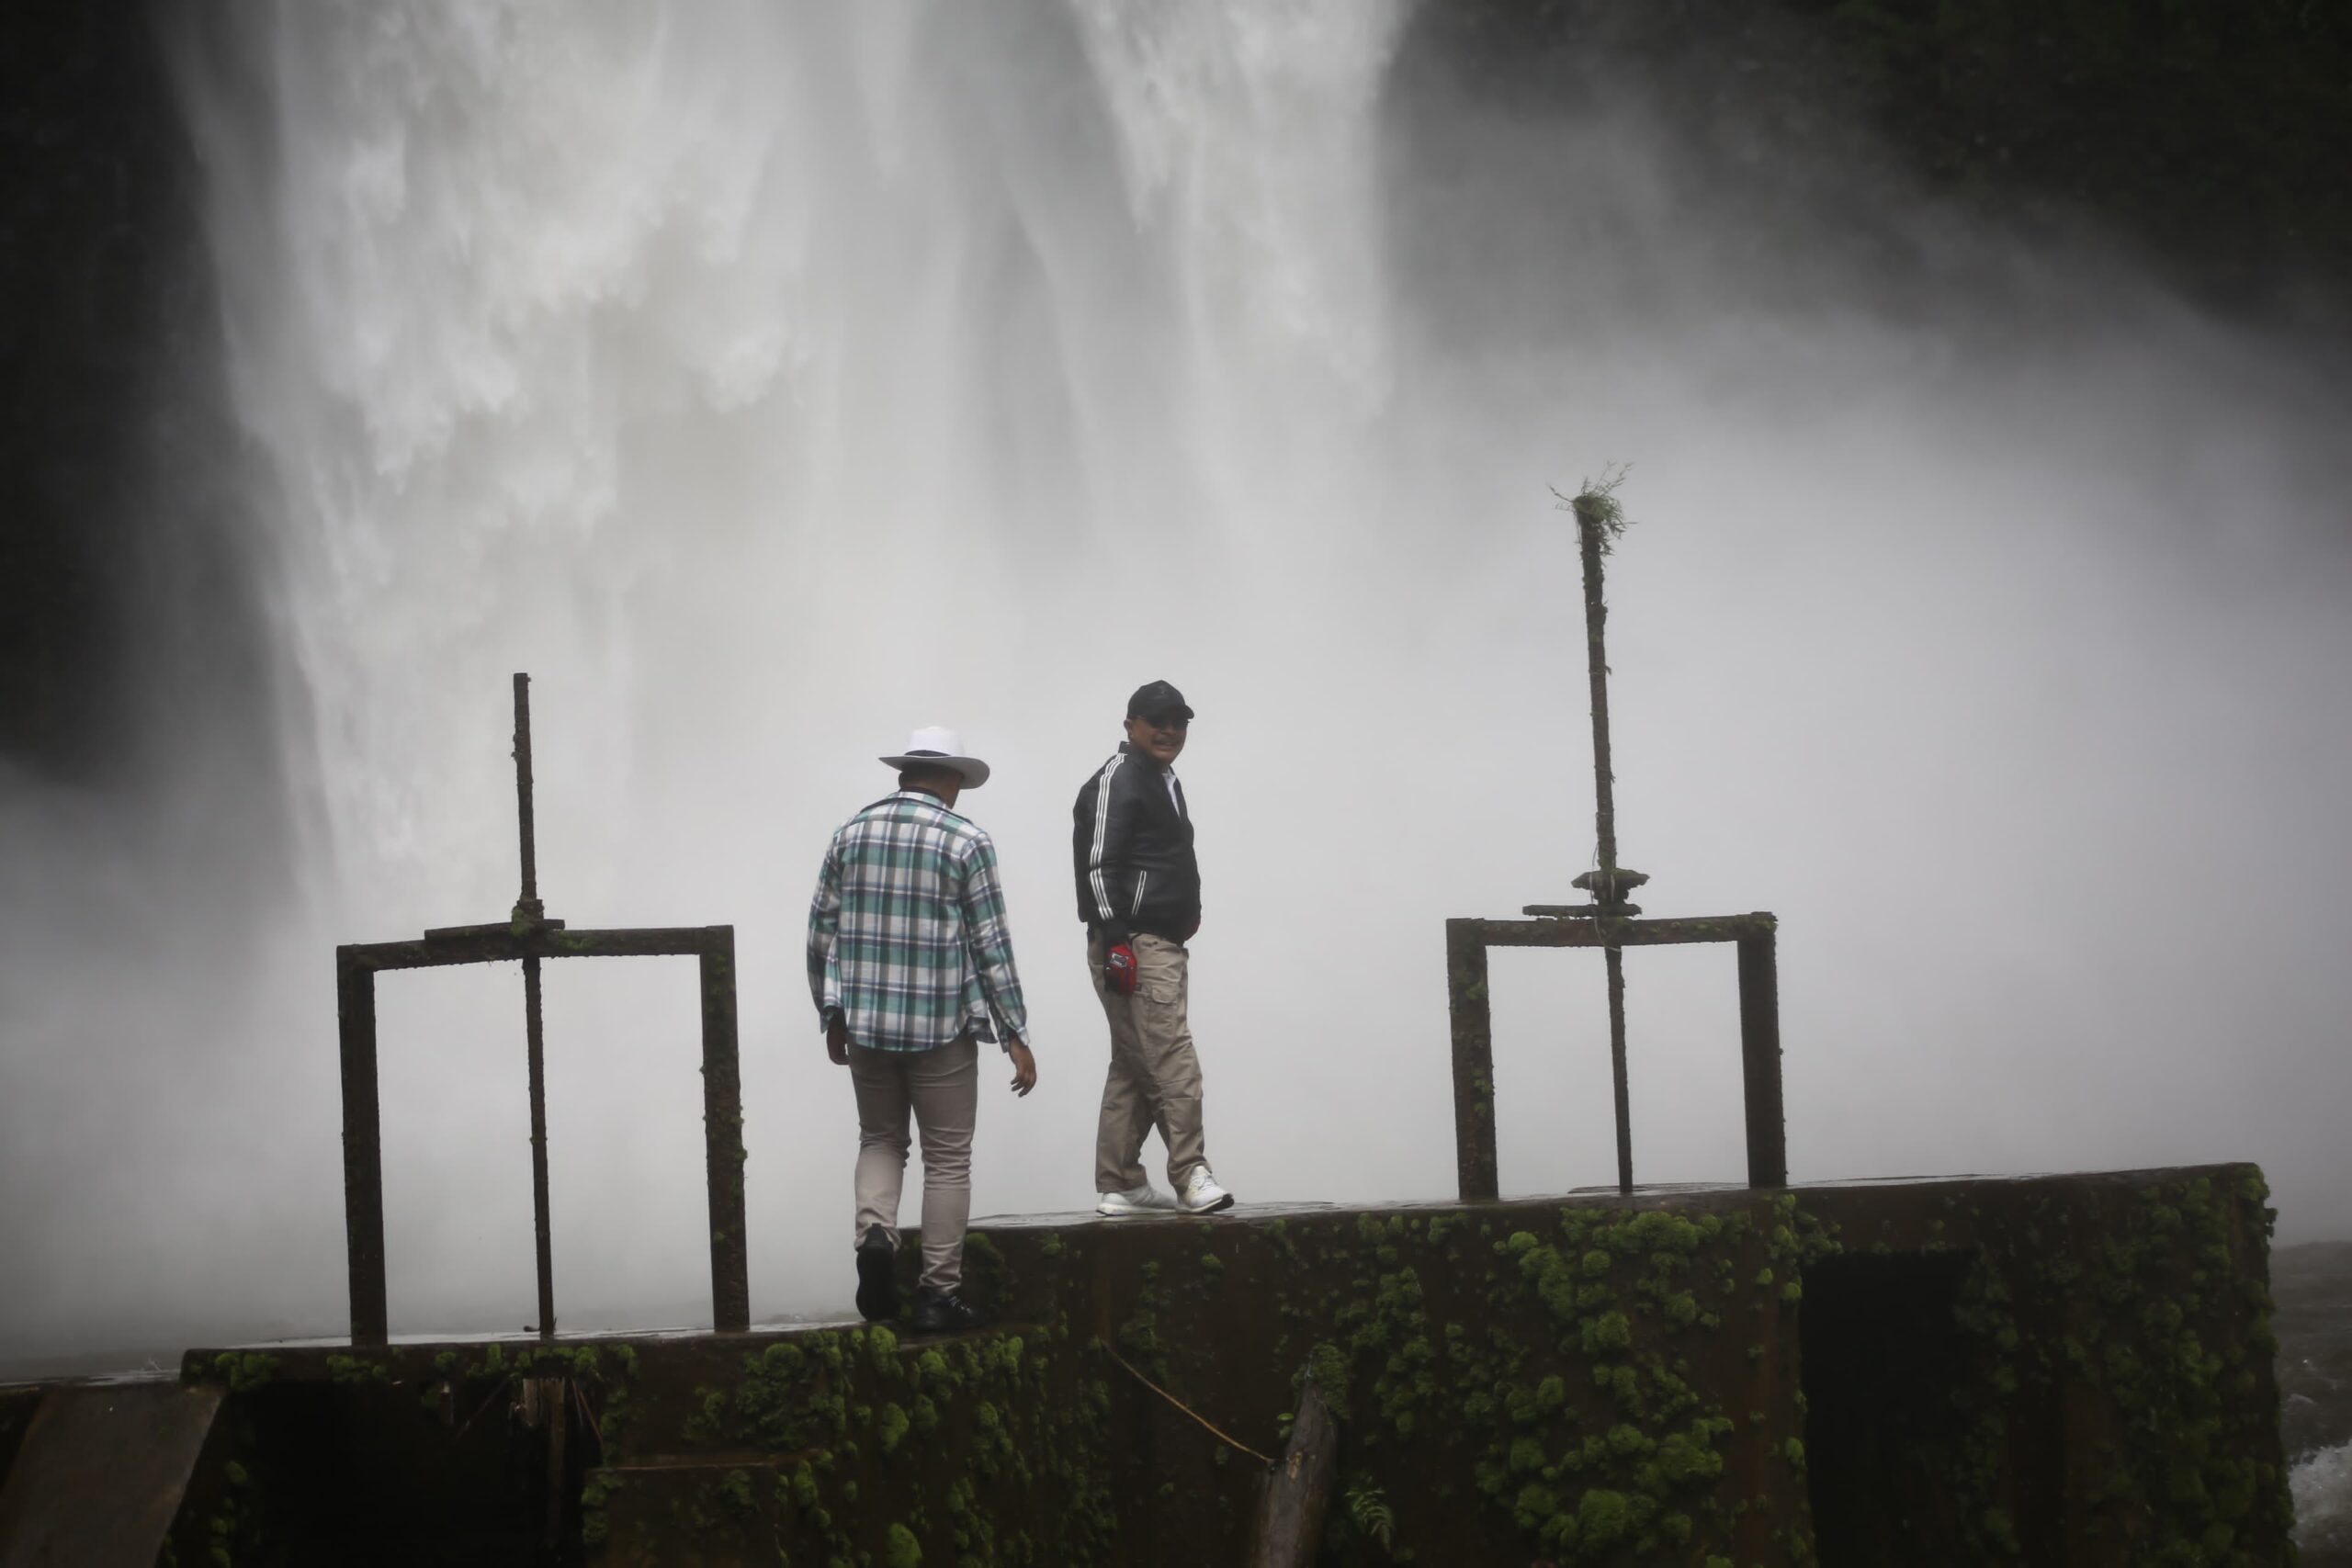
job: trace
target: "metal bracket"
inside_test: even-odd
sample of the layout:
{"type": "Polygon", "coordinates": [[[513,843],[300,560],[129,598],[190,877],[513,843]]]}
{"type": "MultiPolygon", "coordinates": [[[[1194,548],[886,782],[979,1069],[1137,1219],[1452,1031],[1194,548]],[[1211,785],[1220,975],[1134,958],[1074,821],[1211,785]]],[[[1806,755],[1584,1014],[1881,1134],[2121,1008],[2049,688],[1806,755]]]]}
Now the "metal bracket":
{"type": "MultiPolygon", "coordinates": [[[[1774,917],[1767,912],[1718,918],[1639,919],[1596,912],[1579,919],[1554,917],[1546,906],[1544,918],[1522,920],[1449,919],[1446,930],[1458,1184],[1463,1200],[1498,1197],[1487,950],[1492,947],[1620,948],[1708,942],[1736,943],[1748,1176],[1750,1188],[1775,1188],[1786,1185],[1785,1132],[1781,1074],[1774,917]]],[[[1630,1147],[1628,1118],[1622,1098],[1616,1110],[1620,1151],[1630,1147]]],[[[1621,1190],[1630,1191],[1630,1157],[1621,1163],[1621,1190]]]]}
{"type": "Polygon", "coordinates": [[[509,922],[429,929],[421,941],[342,945],[336,951],[351,1334],[354,1345],[382,1346],[388,1336],[374,984],[379,972],[520,960],[524,971],[539,1337],[550,1339],[555,1333],[544,1089],[540,961],[587,956],[695,956],[700,961],[702,1046],[714,1324],[722,1333],[748,1328],[748,1296],[733,927],[724,926],[568,931],[564,920],[548,919],[537,893],[527,674],[513,676],[521,890],[509,922]]]}

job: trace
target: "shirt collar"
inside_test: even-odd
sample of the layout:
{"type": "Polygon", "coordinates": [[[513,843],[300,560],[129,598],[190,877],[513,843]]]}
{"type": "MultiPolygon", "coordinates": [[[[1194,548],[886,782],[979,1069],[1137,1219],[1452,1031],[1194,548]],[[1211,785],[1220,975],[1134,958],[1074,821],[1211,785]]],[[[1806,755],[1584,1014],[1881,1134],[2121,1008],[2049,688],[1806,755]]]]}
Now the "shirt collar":
{"type": "Polygon", "coordinates": [[[900,788],[886,798],[891,801],[902,801],[913,803],[952,815],[957,815],[956,809],[939,797],[927,792],[910,788],[900,788]]]}

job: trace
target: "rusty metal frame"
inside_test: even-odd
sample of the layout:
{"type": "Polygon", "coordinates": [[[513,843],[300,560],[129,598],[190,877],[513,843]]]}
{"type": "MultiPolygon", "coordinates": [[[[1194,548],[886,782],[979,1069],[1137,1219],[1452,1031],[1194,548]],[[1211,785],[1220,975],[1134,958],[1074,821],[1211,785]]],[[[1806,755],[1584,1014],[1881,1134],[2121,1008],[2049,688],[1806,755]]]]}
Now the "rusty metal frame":
{"type": "MultiPolygon", "coordinates": [[[[1708,919],[1550,918],[1518,920],[1453,919],[1446,921],[1453,1075],[1459,1192],[1464,1201],[1498,1197],[1487,949],[1494,947],[1617,948],[1713,942],[1736,943],[1748,1181],[1752,1189],[1786,1186],[1785,1133],[1781,1071],[1774,916],[1761,913],[1708,919]]],[[[1621,1149],[1631,1137],[1622,1103],[1617,1111],[1621,1149]]]]}
{"type": "MultiPolygon", "coordinates": [[[[733,927],[729,926],[568,931],[560,923],[518,917],[514,923],[429,931],[421,941],[342,945],[336,949],[351,1332],[354,1345],[382,1346],[388,1338],[375,987],[379,972],[524,960],[535,978],[537,960],[579,957],[695,956],[700,964],[701,1028],[714,1324],[721,1333],[748,1328],[748,1293],[733,927]]],[[[542,1222],[542,1335],[552,1334],[542,1222]]]]}

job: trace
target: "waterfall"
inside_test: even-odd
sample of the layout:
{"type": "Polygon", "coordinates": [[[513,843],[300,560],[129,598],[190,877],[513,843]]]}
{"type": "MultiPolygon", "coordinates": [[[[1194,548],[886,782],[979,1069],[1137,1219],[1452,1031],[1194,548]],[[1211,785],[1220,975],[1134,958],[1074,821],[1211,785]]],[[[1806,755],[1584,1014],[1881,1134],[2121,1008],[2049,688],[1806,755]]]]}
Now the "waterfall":
{"type": "MultiPolygon", "coordinates": [[[[76,1301],[134,1275],[174,1282],[143,1322],[332,1327],[342,1301],[331,946],[502,916],[515,891],[506,676],[534,673],[540,881],[551,913],[579,925],[731,922],[739,929],[754,1315],[847,1302],[849,1089],[822,1058],[799,971],[804,904],[828,830],[889,784],[875,759],[920,724],[956,725],[997,772],[966,804],[1000,845],[1043,1080],[1032,1100],[987,1103],[974,1168],[980,1213],[1084,1204],[1102,1031],[1080,971],[1064,813],[1140,681],[1175,680],[1200,712],[1182,769],[1200,829],[1207,905],[1193,972],[1214,1159],[1243,1200],[1440,1196],[1453,1181],[1439,921],[1561,899],[1592,848],[1573,544],[1545,490],[1630,459],[1633,527],[1611,569],[1621,831],[1659,913],[1780,912],[1792,1166],[1799,1176],[2264,1158],[2291,1217],[2352,1179],[2321,1105],[2343,1102],[2335,1027],[2352,994],[2317,923],[2347,840],[2333,793],[2348,762],[2339,389],[2278,341],[2209,321],[2096,246],[2026,245],[1884,176],[1804,171],[1840,201],[1777,202],[1770,167],[1715,168],[1691,152],[1697,121],[1742,112],[1623,85],[1589,102],[1498,106],[1450,77],[1407,0],[280,0],[178,25],[179,78],[202,164],[247,504],[271,541],[263,590],[292,691],[280,735],[302,811],[282,846],[307,885],[285,908],[220,912],[270,933],[204,1072],[173,1079],[174,1173],[117,1201],[141,1220],[19,1249],[63,1282],[0,1328],[73,1340],[76,1301]],[[1931,266],[1891,282],[1848,221],[1862,208],[1931,266]]],[[[553,966],[548,1016],[557,1299],[569,1326],[691,1315],[705,1275],[690,975],[652,963],[553,966]]],[[[531,1297],[518,987],[490,973],[388,978],[379,994],[393,1328],[514,1327],[531,1297]]],[[[1505,1189],[1605,1179],[1612,1164],[1597,976],[1555,954],[1503,954],[1494,971],[1505,1189]]],[[[1645,1180],[1740,1171],[1732,977],[1713,953],[1657,953],[1629,965],[1635,1171],[1645,1180]]],[[[175,995],[130,964],[96,1014],[26,1046],[59,1083],[130,1082],[175,1055],[175,995]]],[[[61,1139],[44,1165],[81,1181],[100,1156],[61,1139]]]]}
{"type": "MultiPolygon", "coordinates": [[[[1177,539],[1255,540],[1274,508],[1331,494],[1326,475],[1385,405],[1388,366],[1372,111],[1402,16],[1396,6],[1309,0],[1274,6],[955,5],[566,5],[285,6],[252,23],[272,114],[260,151],[276,177],[220,220],[240,409],[280,487],[287,612],[321,719],[310,742],[334,832],[337,878],[394,874],[370,905],[492,850],[505,809],[465,783],[496,761],[451,715],[492,710],[505,665],[536,661],[549,686],[598,695],[551,728],[553,796],[628,811],[647,716],[715,684],[738,726],[800,729],[850,665],[885,664],[873,691],[961,695],[923,637],[899,653],[840,643],[859,620],[900,621],[944,600],[1084,600],[1079,583],[1186,573],[1177,539]]],[[[255,157],[249,104],[208,104],[220,162],[255,157]]],[[[1072,652],[1089,637],[1081,609],[1066,626],[1072,652]]]]}
{"type": "MultiPolygon", "coordinates": [[[[289,738],[322,803],[319,901],[339,937],[386,935],[501,909],[512,897],[512,817],[500,728],[505,671],[536,673],[541,858],[552,911],[580,921],[735,920],[743,926],[753,1141],[840,1083],[814,1074],[797,976],[797,912],[827,828],[888,783],[871,759],[915,724],[945,720],[1016,763],[972,807],[1005,840],[1030,964],[1047,973],[1071,939],[1055,819],[1114,731],[1125,691],[1163,664],[1210,688],[1250,680],[1283,581],[1314,569],[1284,539],[1303,509],[1334,518],[1361,503],[1373,475],[1346,472],[1387,404],[1389,330],[1373,119],[1402,6],[1326,0],[1235,9],[1191,5],[580,5],[288,6],[254,16],[239,40],[259,101],[198,90],[198,121],[217,165],[268,171],[215,192],[238,406],[274,486],[286,620],[317,718],[289,738]]],[[[560,1254],[582,1234],[566,1207],[671,1215],[663,1268],[692,1280],[692,1122],[650,1136],[628,1114],[632,1095],[693,1088],[643,1069],[617,1097],[571,1074],[575,1100],[604,1101],[566,1124],[568,1066],[626,1073],[663,1025],[659,983],[579,976],[604,1005],[552,1021],[560,1254]]],[[[396,1253],[468,1245],[440,1219],[455,1193],[483,1183],[507,1197],[513,1162],[486,1146],[499,1108],[469,1104],[452,1123],[446,1077],[479,1060],[511,1077],[513,1021],[493,987],[431,979],[435,1003],[385,1023],[465,1043],[422,1072],[387,1043],[386,1117],[396,1253]]],[[[1076,1107],[1094,1066],[1081,997],[1046,1006],[1047,1055],[1076,1107]]],[[[458,1273],[497,1270],[515,1217],[507,1202],[502,1240],[459,1253],[458,1273]]],[[[839,1145],[839,1105],[807,1114],[805,1149],[839,1145]]],[[[1039,1194],[1082,1199],[1077,1164],[1039,1194]]]]}

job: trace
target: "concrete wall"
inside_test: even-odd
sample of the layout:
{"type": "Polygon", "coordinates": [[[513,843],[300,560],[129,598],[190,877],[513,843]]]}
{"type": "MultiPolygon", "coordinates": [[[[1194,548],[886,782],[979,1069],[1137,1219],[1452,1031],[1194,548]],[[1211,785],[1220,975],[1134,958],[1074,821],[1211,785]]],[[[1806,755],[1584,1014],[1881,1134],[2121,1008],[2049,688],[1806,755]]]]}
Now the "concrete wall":
{"type": "Polygon", "coordinates": [[[930,1342],[864,1326],[508,1347],[397,1347],[387,1352],[191,1353],[189,1376],[231,1382],[243,1426],[209,1461],[216,1483],[182,1513],[181,1556],[232,1535],[234,1562],[509,1562],[517,1549],[599,1562],[1186,1564],[1240,1561],[1262,1476],[1309,1368],[1343,1418],[1343,1457],[1322,1561],[1334,1563],[2104,1563],[2257,1564],[2286,1561],[2289,1516],[2267,1324],[2266,1191],[2250,1166],[2113,1176],[1587,1197],[1475,1205],[1249,1211],[1237,1218],[1016,1221],[975,1233],[968,1274],[1004,1315],[993,1331],[930,1342]]]}

